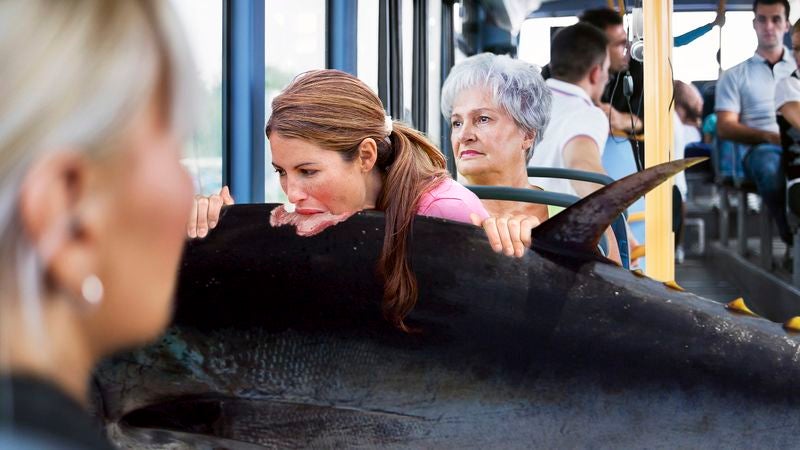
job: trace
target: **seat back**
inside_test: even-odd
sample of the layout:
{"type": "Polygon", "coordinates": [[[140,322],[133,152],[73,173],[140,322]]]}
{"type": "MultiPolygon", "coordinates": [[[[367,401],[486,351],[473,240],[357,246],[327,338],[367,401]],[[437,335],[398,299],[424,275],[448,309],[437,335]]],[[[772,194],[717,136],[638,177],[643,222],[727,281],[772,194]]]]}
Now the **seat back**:
{"type": "Polygon", "coordinates": [[[800,130],[795,128],[781,115],[777,115],[777,121],[780,129],[781,143],[783,149],[782,158],[782,164],[787,180],[787,204],[790,211],[796,216],[800,217],[800,130]]]}
{"type": "MultiPolygon", "coordinates": [[[[502,186],[490,186],[466,185],[467,188],[477,195],[480,199],[491,200],[498,200],[522,202],[541,204],[566,208],[581,199],[579,197],[567,194],[502,186]]],[[[623,266],[629,270],[629,258],[627,240],[627,233],[624,229],[624,222],[620,225],[623,229],[624,234],[617,235],[614,227],[617,222],[625,219],[621,215],[612,225],[612,229],[615,233],[620,247],[620,253],[623,266]],[[623,244],[624,242],[625,252],[623,253],[623,244]]],[[[608,242],[604,235],[600,241],[598,249],[603,256],[608,255],[608,242]]]]}

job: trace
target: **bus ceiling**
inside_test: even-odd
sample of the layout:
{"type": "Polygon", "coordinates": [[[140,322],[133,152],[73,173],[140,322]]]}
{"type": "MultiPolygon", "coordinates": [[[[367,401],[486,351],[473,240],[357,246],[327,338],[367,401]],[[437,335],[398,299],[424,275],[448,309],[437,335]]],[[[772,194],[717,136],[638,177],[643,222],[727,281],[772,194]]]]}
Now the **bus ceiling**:
{"type": "MultiPolygon", "coordinates": [[[[577,16],[584,10],[588,9],[608,7],[609,3],[608,0],[542,0],[541,5],[538,9],[529,14],[527,18],[546,17],[554,17],[577,16]]],[[[711,1],[673,0],[673,10],[677,12],[694,11],[714,11],[717,7],[717,2],[711,1]]],[[[752,0],[728,0],[726,7],[728,11],[747,11],[752,9],[752,0]]],[[[643,2],[641,1],[628,0],[623,3],[629,13],[633,6],[640,6],[643,2]]],[[[613,0],[614,5],[619,5],[619,0],[613,0]]]]}
{"type": "MultiPolygon", "coordinates": [[[[609,7],[609,0],[463,0],[461,9],[462,33],[458,40],[459,49],[468,56],[483,52],[516,55],[519,30],[525,20],[531,18],[576,16],[586,9],[609,7]]],[[[718,2],[705,1],[673,0],[673,11],[714,11],[718,2]]],[[[727,11],[742,11],[751,10],[752,0],[727,0],[727,11]]],[[[611,0],[617,9],[621,1],[627,10],[642,4],[641,0],[635,1],[611,0]]]]}

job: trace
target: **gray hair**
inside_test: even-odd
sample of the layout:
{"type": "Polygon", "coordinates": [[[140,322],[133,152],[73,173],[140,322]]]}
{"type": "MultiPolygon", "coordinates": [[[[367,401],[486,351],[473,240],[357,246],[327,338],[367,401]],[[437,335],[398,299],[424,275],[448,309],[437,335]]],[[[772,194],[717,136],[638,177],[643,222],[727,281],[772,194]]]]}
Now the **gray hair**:
{"type": "Polygon", "coordinates": [[[65,1],[27,0],[0,2],[0,155],[0,298],[19,298],[26,324],[35,326],[44,282],[43,270],[46,263],[26,234],[19,218],[19,195],[24,178],[35,162],[50,154],[65,150],[82,153],[94,161],[120,151],[119,139],[138,113],[147,106],[161,85],[165,96],[162,107],[170,128],[179,138],[191,132],[195,122],[194,105],[198,85],[188,47],[169,2],[158,0],[107,1],[103,0],[65,1]]]}
{"type": "Polygon", "coordinates": [[[552,99],[550,91],[545,84],[536,66],[508,56],[483,53],[467,58],[452,68],[442,88],[441,109],[443,115],[448,121],[451,116],[455,99],[462,91],[476,87],[484,87],[489,89],[496,104],[507,112],[522,130],[535,133],[534,143],[527,152],[526,157],[530,161],[534,148],[542,139],[550,117],[552,99]]]}

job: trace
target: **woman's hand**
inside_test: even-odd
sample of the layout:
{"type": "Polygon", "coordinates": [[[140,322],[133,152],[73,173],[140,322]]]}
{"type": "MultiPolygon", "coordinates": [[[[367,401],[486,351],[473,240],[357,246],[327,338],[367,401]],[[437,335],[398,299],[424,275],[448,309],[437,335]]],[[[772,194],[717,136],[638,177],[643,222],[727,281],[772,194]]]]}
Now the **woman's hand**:
{"type": "Polygon", "coordinates": [[[510,215],[506,215],[488,218],[483,220],[476,214],[472,213],[470,217],[474,225],[481,226],[485,230],[491,246],[495,252],[502,252],[508,256],[522,257],[531,244],[531,230],[540,224],[540,220],[534,216],[518,215],[514,216],[510,215]]]}
{"type": "Polygon", "coordinates": [[[187,233],[190,238],[202,238],[206,236],[210,230],[215,228],[219,220],[219,215],[223,205],[233,205],[234,201],[227,186],[223,186],[219,193],[207,197],[199,195],[195,196],[189,220],[187,226],[187,233]]]}

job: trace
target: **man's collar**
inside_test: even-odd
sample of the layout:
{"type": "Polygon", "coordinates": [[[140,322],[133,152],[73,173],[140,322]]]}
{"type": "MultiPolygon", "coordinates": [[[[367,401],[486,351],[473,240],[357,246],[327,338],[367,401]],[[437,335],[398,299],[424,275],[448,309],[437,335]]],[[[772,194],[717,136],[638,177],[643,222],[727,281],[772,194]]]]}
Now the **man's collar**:
{"type": "MultiPolygon", "coordinates": [[[[791,51],[783,45],[783,50],[782,54],[781,59],[776,62],[776,64],[780,62],[785,62],[792,63],[791,51]]],[[[750,59],[753,62],[761,64],[768,63],[767,59],[762,56],[756,51],[750,59]]]]}
{"type": "Polygon", "coordinates": [[[583,88],[575,84],[555,79],[556,78],[550,78],[545,82],[551,90],[566,95],[580,97],[592,105],[594,104],[589,95],[583,88]]]}

